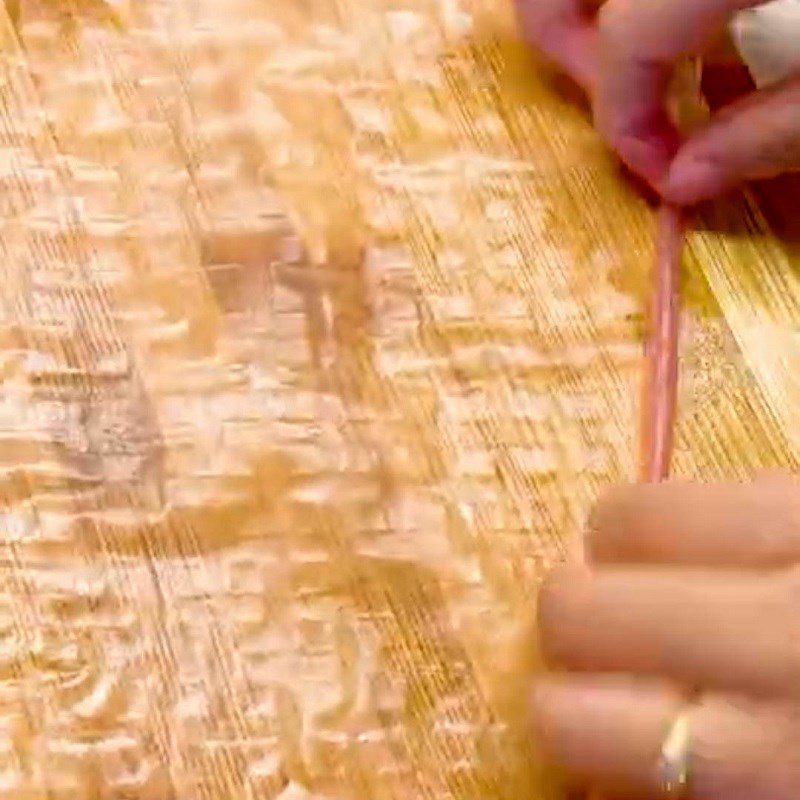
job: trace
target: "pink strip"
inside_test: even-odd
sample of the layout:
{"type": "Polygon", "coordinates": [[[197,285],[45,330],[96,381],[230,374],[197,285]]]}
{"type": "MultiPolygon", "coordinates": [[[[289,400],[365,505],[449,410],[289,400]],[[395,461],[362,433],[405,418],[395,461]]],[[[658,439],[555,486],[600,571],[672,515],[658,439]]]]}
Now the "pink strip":
{"type": "Polygon", "coordinates": [[[644,353],[645,357],[641,407],[640,479],[645,482],[660,482],[668,477],[673,446],[677,395],[678,363],[679,270],[684,234],[684,226],[681,212],[674,207],[662,206],[658,213],[657,224],[656,258],[649,324],[644,353]]]}

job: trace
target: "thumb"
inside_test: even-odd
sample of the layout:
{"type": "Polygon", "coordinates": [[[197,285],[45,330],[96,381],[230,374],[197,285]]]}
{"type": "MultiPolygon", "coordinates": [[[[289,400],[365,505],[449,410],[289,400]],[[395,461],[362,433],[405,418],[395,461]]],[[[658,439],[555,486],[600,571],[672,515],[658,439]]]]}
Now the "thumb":
{"type": "Polygon", "coordinates": [[[770,178],[786,172],[800,170],[800,75],[776,87],[755,92],[723,109],[702,129],[684,143],[675,156],[659,188],[666,201],[679,205],[689,205],[718,196],[745,181],[770,178]]]}

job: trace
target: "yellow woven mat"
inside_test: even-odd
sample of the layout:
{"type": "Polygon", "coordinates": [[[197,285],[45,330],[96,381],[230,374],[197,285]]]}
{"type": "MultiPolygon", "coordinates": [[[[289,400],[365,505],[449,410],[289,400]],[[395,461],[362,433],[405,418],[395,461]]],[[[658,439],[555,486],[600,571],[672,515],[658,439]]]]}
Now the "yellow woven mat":
{"type": "MultiPolygon", "coordinates": [[[[0,782],[6,798],[421,798],[533,796],[528,756],[513,727],[524,705],[511,643],[530,614],[538,578],[576,534],[598,490],[633,473],[641,321],[652,249],[650,212],[622,183],[581,113],[544,86],[514,35],[510,8],[489,0],[136,0],[116,7],[121,31],[93,15],[77,23],[23,3],[21,50],[6,19],[0,65],[0,198],[2,202],[0,458],[4,505],[0,525],[0,782]]],[[[742,231],[693,233],[688,253],[677,472],[711,477],[795,462],[798,287],[789,248],[772,239],[752,203],[730,212],[742,231]]]]}

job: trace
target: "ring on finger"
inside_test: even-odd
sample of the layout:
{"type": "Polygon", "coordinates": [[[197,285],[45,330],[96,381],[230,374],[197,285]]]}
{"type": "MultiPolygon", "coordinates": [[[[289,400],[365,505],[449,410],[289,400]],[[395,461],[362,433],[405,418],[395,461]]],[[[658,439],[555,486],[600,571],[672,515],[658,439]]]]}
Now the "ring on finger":
{"type": "Polygon", "coordinates": [[[684,800],[688,794],[690,771],[691,741],[690,714],[692,706],[687,704],[673,719],[663,741],[659,755],[658,764],[658,772],[659,782],[663,796],[672,800],[684,800]]]}

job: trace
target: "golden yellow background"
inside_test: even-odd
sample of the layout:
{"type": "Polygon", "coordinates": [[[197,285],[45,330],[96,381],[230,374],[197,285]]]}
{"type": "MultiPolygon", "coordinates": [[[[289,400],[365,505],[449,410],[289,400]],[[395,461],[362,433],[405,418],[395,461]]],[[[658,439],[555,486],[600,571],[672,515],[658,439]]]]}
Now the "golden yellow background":
{"type": "MultiPolygon", "coordinates": [[[[1,306],[0,452],[4,505],[0,524],[0,796],[9,800],[40,798],[519,798],[533,796],[531,758],[516,726],[525,703],[515,640],[531,613],[538,579],[575,536],[597,491],[633,474],[641,326],[652,247],[651,212],[622,182],[580,111],[545,85],[516,36],[511,9],[501,0],[136,0],[120,8],[121,32],[90,17],[75,27],[26,5],[20,50],[6,18],[0,66],[1,306]]],[[[752,198],[691,236],[686,259],[677,472],[685,476],[745,475],[760,467],[794,464],[798,450],[798,290],[792,246],[773,238],[752,198]]]]}

